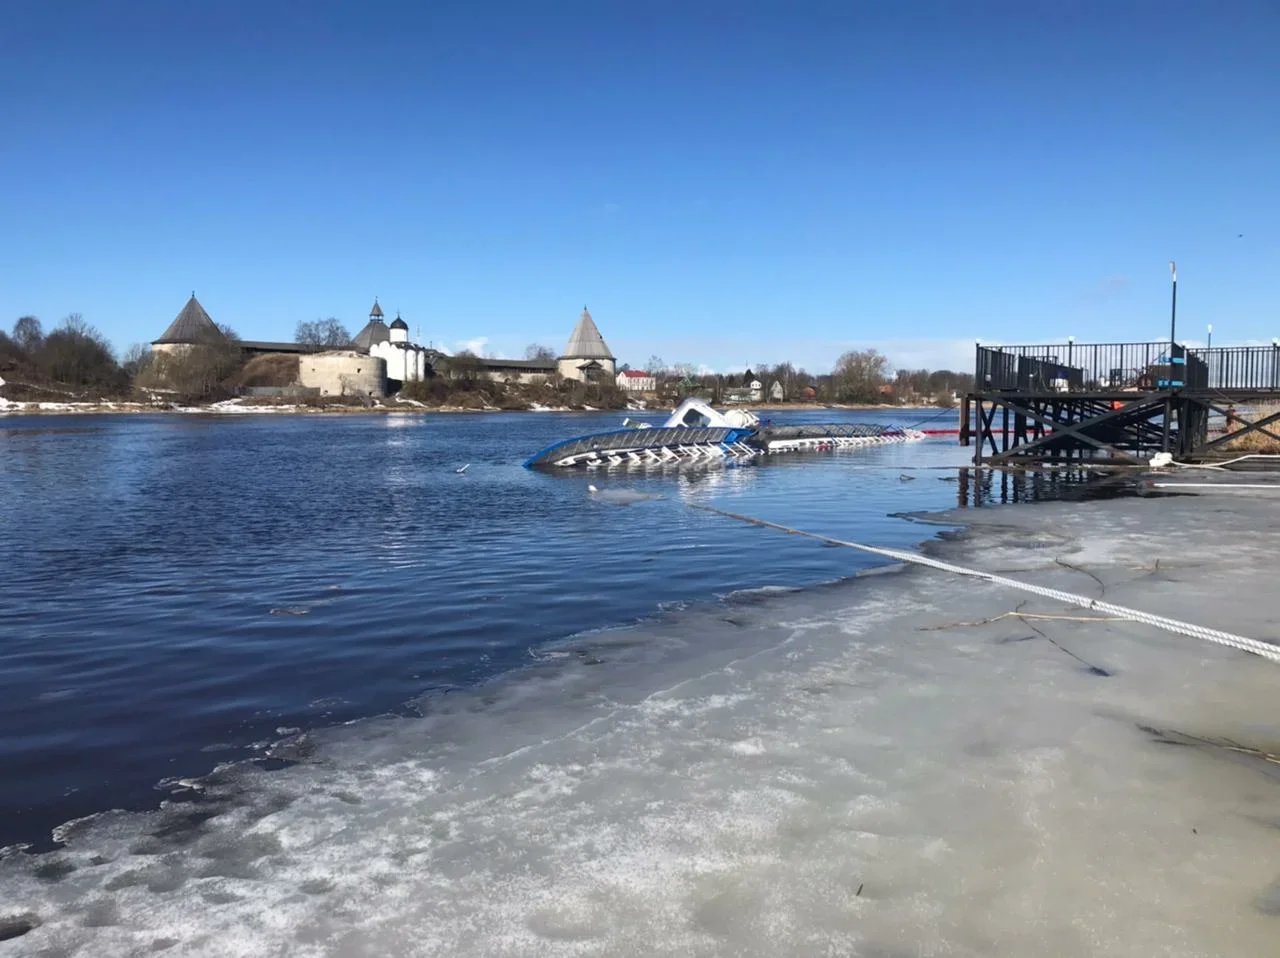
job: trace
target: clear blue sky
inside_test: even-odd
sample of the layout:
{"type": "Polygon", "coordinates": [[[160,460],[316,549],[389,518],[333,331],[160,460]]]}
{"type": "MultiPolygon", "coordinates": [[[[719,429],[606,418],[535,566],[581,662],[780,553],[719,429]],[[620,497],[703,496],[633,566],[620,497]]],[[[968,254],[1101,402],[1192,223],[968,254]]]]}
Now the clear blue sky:
{"type": "Polygon", "coordinates": [[[847,345],[880,344],[897,364],[967,364],[972,340],[1155,339],[1168,334],[1168,259],[1179,261],[1179,324],[1193,340],[1213,321],[1216,343],[1280,336],[1280,5],[1269,0],[1131,2],[764,0],[547,0],[384,2],[6,0],[0,35],[0,322],[81,312],[121,347],[157,336],[194,290],[210,313],[248,338],[291,339],[296,321],[335,315],[358,330],[375,295],[437,345],[484,339],[496,355],[519,353],[533,340],[561,348],[585,302],[620,359],[641,365],[651,353],[718,368],[786,358],[822,369],[847,345]]]}

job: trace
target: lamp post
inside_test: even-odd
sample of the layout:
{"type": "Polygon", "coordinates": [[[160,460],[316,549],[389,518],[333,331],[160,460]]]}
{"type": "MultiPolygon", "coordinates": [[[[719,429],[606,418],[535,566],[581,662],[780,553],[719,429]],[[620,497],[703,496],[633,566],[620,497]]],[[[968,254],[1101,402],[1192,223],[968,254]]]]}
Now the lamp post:
{"type": "MultiPolygon", "coordinates": [[[[1174,383],[1176,340],[1176,315],[1177,281],[1176,265],[1175,261],[1169,261],[1172,285],[1170,339],[1170,346],[1168,358],[1166,388],[1172,388],[1174,383]]],[[[1171,430],[1173,414],[1172,401],[1167,397],[1165,401],[1162,447],[1162,451],[1169,452],[1171,447],[1171,430]]]]}
{"type": "Polygon", "coordinates": [[[1207,348],[1211,349],[1212,345],[1212,341],[1213,325],[1209,323],[1207,327],[1208,335],[1207,344],[1207,348]]]}

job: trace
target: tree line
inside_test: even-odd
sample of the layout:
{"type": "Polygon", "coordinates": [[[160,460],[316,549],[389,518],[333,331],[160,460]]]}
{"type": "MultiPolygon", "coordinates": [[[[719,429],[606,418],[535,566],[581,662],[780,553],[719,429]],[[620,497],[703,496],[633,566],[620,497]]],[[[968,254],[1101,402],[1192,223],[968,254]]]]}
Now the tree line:
{"type": "Polygon", "coordinates": [[[7,380],[19,386],[34,387],[51,382],[75,388],[91,388],[111,395],[128,389],[130,373],[118,362],[110,342],[79,314],[70,314],[46,334],[41,321],[33,316],[23,316],[16,321],[10,334],[0,331],[0,369],[7,380]]]}
{"type": "Polygon", "coordinates": [[[220,324],[225,343],[191,346],[173,355],[156,354],[146,344],[134,343],[119,357],[106,337],[79,314],[73,312],[46,333],[39,318],[27,315],[18,319],[8,334],[0,329],[0,376],[13,391],[38,395],[71,396],[89,392],[101,398],[125,397],[135,385],[151,389],[165,389],[184,397],[196,399],[216,398],[227,393],[226,380],[242,366],[239,338],[232,328],[220,324]]]}
{"type": "Polygon", "coordinates": [[[944,370],[893,370],[889,358],[875,349],[847,351],[837,358],[829,373],[813,373],[790,362],[757,364],[739,374],[701,373],[690,363],[667,364],[660,356],[652,355],[643,368],[656,378],[660,392],[702,393],[719,402],[726,390],[748,386],[751,380],[759,381],[767,400],[775,382],[781,386],[784,401],[815,401],[841,403],[925,402],[950,404],[955,396],[970,390],[973,384],[973,374],[944,370]]]}

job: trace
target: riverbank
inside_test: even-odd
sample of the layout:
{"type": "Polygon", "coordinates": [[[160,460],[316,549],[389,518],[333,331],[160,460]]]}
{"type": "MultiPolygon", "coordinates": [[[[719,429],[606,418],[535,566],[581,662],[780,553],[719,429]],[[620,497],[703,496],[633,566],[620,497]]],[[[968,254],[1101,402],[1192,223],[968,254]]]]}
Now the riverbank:
{"type": "Polygon", "coordinates": [[[412,400],[393,398],[366,403],[338,402],[323,403],[251,402],[235,399],[206,404],[161,404],[126,402],[17,402],[0,399],[0,416],[13,415],[175,414],[180,415],[313,415],[380,414],[438,414],[501,412],[598,412],[594,407],[544,406],[538,405],[517,409],[489,406],[468,407],[452,405],[429,405],[412,400]]]}
{"type": "MultiPolygon", "coordinates": [[[[284,415],[422,413],[533,412],[588,412],[600,410],[591,406],[559,406],[534,403],[516,408],[493,405],[466,406],[452,405],[431,405],[413,400],[394,397],[366,402],[337,401],[300,403],[283,401],[270,402],[236,399],[203,404],[102,401],[88,402],[14,401],[0,397],[0,417],[7,415],[129,414],[284,415]]],[[[915,411],[944,413],[948,411],[939,407],[808,403],[766,403],[743,406],[717,406],[718,409],[746,408],[756,412],[784,412],[803,413],[821,410],[846,411],[915,411]]],[[[676,406],[668,404],[635,403],[618,412],[671,412],[676,406]]]]}
{"type": "MultiPolygon", "coordinates": [[[[16,936],[5,954],[126,955],[166,949],[191,955],[680,955],[907,954],[989,956],[1272,955],[1279,899],[1276,761],[1280,730],[1273,706],[1278,666],[1253,656],[928,569],[911,568],[799,593],[756,593],[629,628],[579,637],[482,690],[424,699],[420,718],[367,721],[290,741],[277,752],[296,764],[276,773],[237,765],[176,790],[205,800],[145,815],[108,814],[63,830],[64,851],[0,862],[0,896],[16,936]]],[[[1273,635],[1277,610],[1268,566],[1280,504],[1273,499],[1184,497],[988,509],[929,518],[970,528],[927,549],[950,561],[1257,638],[1273,635]]],[[[791,537],[744,527],[741,547],[760,550],[791,537]]]]}
{"type": "Polygon", "coordinates": [[[202,398],[163,388],[137,388],[115,393],[72,389],[63,385],[0,381],[0,414],[94,414],[149,413],[216,414],[283,414],[421,412],[477,412],[633,410],[645,408],[643,401],[630,401],[626,394],[611,384],[595,385],[569,381],[543,384],[497,383],[486,379],[466,380],[435,379],[408,384],[392,396],[351,395],[322,397],[316,390],[290,391],[290,386],[264,384],[251,375],[247,384],[225,383],[202,398]]]}

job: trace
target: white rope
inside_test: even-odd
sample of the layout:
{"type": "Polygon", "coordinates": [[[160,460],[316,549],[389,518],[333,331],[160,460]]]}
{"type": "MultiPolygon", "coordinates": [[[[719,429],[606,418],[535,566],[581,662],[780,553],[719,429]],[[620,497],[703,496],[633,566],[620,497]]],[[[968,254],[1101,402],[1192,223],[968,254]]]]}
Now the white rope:
{"type": "Polygon", "coordinates": [[[1237,649],[1280,662],[1280,646],[1219,630],[1204,627],[1059,590],[1038,586],[995,574],[956,565],[913,553],[861,544],[792,528],[764,520],[694,503],[687,503],[693,508],[752,524],[810,538],[911,564],[923,566],[1031,593],[1072,605],[1160,628],[1170,632],[1237,649]]]}
{"type": "Polygon", "coordinates": [[[1280,483],[1249,483],[1215,482],[1154,482],[1150,484],[1156,488],[1201,488],[1224,489],[1265,490],[1280,491],[1280,483]]]}
{"type": "Polygon", "coordinates": [[[1231,465],[1245,461],[1258,459],[1265,460],[1273,460],[1280,459],[1280,454],[1249,453],[1218,463],[1186,463],[1174,460],[1170,457],[1166,464],[1179,468],[1196,469],[1222,470],[1231,465]]]}

